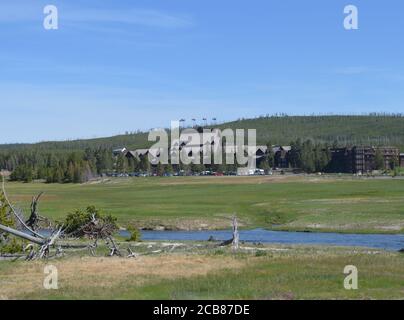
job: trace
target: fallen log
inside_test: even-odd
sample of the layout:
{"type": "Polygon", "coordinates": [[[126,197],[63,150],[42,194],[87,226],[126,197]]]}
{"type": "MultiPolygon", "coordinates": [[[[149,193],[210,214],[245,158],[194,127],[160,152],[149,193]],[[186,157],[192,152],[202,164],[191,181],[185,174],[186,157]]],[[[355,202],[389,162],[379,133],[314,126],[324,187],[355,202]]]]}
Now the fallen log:
{"type": "Polygon", "coordinates": [[[0,230],[13,235],[24,239],[39,245],[43,245],[46,241],[45,240],[28,234],[0,224],[0,230]]]}
{"type": "Polygon", "coordinates": [[[61,227],[48,239],[45,242],[41,247],[38,253],[38,257],[41,259],[46,257],[49,255],[50,249],[55,243],[62,233],[62,227],[61,227]]]}
{"type": "Polygon", "coordinates": [[[14,261],[24,257],[26,256],[23,254],[1,254],[0,257],[0,261],[5,260],[9,260],[14,261]]]}
{"type": "MultiPolygon", "coordinates": [[[[25,252],[29,251],[26,260],[42,259],[46,259],[62,255],[64,254],[63,249],[67,249],[71,248],[76,250],[89,248],[91,254],[95,256],[98,240],[104,240],[110,251],[108,256],[123,256],[118,245],[112,236],[117,227],[113,219],[100,219],[96,218],[96,213],[93,213],[90,221],[81,226],[78,230],[65,234],[66,226],[60,226],[56,229],[51,228],[52,234],[46,236],[35,231],[39,227],[39,223],[43,221],[49,221],[45,218],[40,216],[37,211],[37,207],[39,199],[43,193],[41,193],[34,197],[31,204],[31,214],[28,220],[23,219],[24,216],[14,208],[7,196],[4,177],[2,177],[2,193],[4,196],[5,202],[9,209],[10,215],[14,215],[17,226],[10,227],[0,223],[0,240],[6,240],[3,234],[9,234],[22,239],[26,240],[30,242],[24,249],[25,252]],[[92,244],[88,245],[82,244],[60,243],[59,241],[62,236],[68,238],[73,236],[78,237],[87,237],[96,241],[92,244]],[[56,248],[56,253],[51,256],[51,248],[56,248]],[[35,245],[39,245],[38,249],[35,245]]],[[[138,255],[129,248],[127,258],[136,258],[138,255]]]]}

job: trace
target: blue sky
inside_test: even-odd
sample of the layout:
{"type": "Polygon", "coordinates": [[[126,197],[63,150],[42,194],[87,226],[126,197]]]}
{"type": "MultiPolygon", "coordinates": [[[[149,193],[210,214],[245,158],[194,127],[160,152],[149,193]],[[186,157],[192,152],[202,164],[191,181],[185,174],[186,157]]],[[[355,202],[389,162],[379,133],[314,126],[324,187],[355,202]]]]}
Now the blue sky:
{"type": "Polygon", "coordinates": [[[27,142],[107,136],[130,131],[169,126],[170,121],[183,118],[217,117],[219,121],[284,112],[289,114],[393,112],[404,112],[404,2],[400,0],[371,1],[357,0],[292,0],[152,0],[93,0],[45,0],[1,0],[0,7],[0,109],[1,120],[0,143],[27,142]],[[48,4],[56,5],[59,11],[59,30],[48,31],[43,28],[43,7],[48,4]],[[343,28],[344,7],[350,3],[359,8],[359,30],[348,31],[343,28]]]}

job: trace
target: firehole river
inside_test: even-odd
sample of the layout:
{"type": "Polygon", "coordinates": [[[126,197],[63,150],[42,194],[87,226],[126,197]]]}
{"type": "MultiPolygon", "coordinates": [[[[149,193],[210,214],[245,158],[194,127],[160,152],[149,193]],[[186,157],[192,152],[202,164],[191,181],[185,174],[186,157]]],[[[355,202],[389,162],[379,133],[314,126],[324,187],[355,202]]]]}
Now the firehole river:
{"type": "MultiPolygon", "coordinates": [[[[374,248],[392,251],[396,251],[404,248],[404,234],[349,234],[329,233],[272,231],[261,229],[256,229],[252,230],[242,230],[239,232],[240,236],[240,241],[251,243],[260,243],[314,245],[341,246],[374,248]]],[[[197,241],[205,241],[209,239],[219,240],[229,240],[232,236],[231,230],[224,230],[222,231],[142,231],[142,239],[148,241],[184,241],[188,240],[197,241]]],[[[129,236],[128,231],[121,231],[121,235],[125,237],[129,236]]]]}

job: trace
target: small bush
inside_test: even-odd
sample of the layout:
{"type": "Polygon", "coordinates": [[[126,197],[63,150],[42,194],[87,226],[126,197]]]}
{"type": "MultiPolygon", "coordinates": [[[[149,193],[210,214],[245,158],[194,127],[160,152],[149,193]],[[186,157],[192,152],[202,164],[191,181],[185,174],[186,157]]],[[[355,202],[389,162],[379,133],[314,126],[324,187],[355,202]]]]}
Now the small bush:
{"type": "MultiPolygon", "coordinates": [[[[10,236],[9,234],[0,231],[0,254],[12,254],[22,252],[24,243],[23,241],[10,236]]],[[[14,228],[16,227],[15,222],[10,212],[11,208],[8,205],[4,195],[1,191],[0,194],[0,224],[9,227],[14,228]]]]}
{"type": "Polygon", "coordinates": [[[214,251],[214,255],[224,255],[225,253],[225,251],[221,249],[214,251]]]}
{"type": "Polygon", "coordinates": [[[2,243],[0,240],[0,253],[3,254],[12,254],[19,253],[23,252],[23,248],[24,244],[23,241],[20,241],[14,238],[13,238],[5,243],[2,243]]]}
{"type": "Polygon", "coordinates": [[[117,220],[116,218],[110,215],[106,215],[102,213],[97,209],[93,206],[89,206],[84,210],[77,210],[74,212],[68,214],[64,222],[59,223],[64,226],[66,234],[70,234],[75,232],[85,225],[91,221],[93,216],[98,220],[106,224],[111,224],[117,231],[118,227],[116,222],[117,220]]]}
{"type": "Polygon", "coordinates": [[[12,218],[10,212],[11,209],[10,208],[6,202],[6,199],[3,193],[1,191],[0,193],[0,224],[4,225],[8,227],[15,227],[15,223],[12,218]]]}
{"type": "Polygon", "coordinates": [[[255,256],[258,257],[267,256],[267,252],[264,250],[258,250],[255,252],[255,256]]]}
{"type": "Polygon", "coordinates": [[[127,229],[127,230],[130,234],[130,238],[126,241],[136,242],[140,242],[141,240],[141,233],[139,229],[133,226],[129,226],[127,229]]]}

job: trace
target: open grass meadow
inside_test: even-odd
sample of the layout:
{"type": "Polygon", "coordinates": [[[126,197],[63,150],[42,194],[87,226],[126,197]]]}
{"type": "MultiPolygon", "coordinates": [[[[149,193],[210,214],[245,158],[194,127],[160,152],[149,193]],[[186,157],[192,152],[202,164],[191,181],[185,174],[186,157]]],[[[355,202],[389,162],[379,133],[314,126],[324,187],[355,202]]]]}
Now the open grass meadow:
{"type": "Polygon", "coordinates": [[[143,255],[135,259],[109,258],[105,257],[72,256],[49,261],[38,261],[27,263],[22,261],[10,262],[0,261],[0,299],[280,299],[284,300],[299,299],[404,299],[404,255],[399,253],[390,253],[376,250],[340,248],[265,246],[253,251],[243,248],[236,254],[220,249],[203,252],[196,251],[179,253],[143,255]],[[44,266],[50,263],[58,269],[58,290],[47,290],[43,289],[44,273],[44,266]],[[358,290],[348,290],[344,289],[344,280],[346,276],[343,272],[346,265],[355,265],[358,270],[358,290]]]}
{"type": "MultiPolygon", "coordinates": [[[[134,258],[106,258],[107,248],[101,246],[95,256],[89,256],[87,248],[73,250],[64,256],[47,261],[26,262],[21,259],[0,261],[0,299],[284,299],[404,299],[404,253],[373,249],[323,246],[242,244],[236,254],[228,247],[218,247],[215,242],[128,242],[117,237],[118,245],[124,253],[129,245],[138,256],[134,258]],[[56,266],[58,273],[58,290],[47,290],[43,287],[44,267],[49,264],[56,266]],[[344,289],[344,268],[352,264],[358,269],[358,290],[344,289]]],[[[114,178],[80,185],[31,183],[7,183],[7,191],[15,205],[27,209],[33,194],[44,191],[45,195],[40,204],[41,214],[54,219],[62,219],[65,214],[75,209],[93,205],[116,216],[123,227],[129,224],[150,227],[165,227],[189,229],[230,227],[230,217],[236,213],[245,228],[262,227],[276,229],[349,232],[402,232],[404,227],[404,180],[394,178],[364,178],[321,176],[273,176],[269,177],[184,177],[162,178],[114,178]]]]}
{"type": "Polygon", "coordinates": [[[236,213],[244,228],[260,227],[279,230],[398,233],[404,231],[404,180],[395,178],[369,178],[326,176],[273,176],[269,177],[184,177],[114,178],[83,184],[7,183],[7,191],[14,204],[18,207],[28,210],[32,195],[41,191],[45,192],[39,207],[41,214],[53,219],[61,219],[69,212],[92,204],[117,217],[120,225],[124,227],[129,224],[152,228],[157,226],[176,229],[215,229],[228,228],[230,224],[230,217],[236,213]]]}

